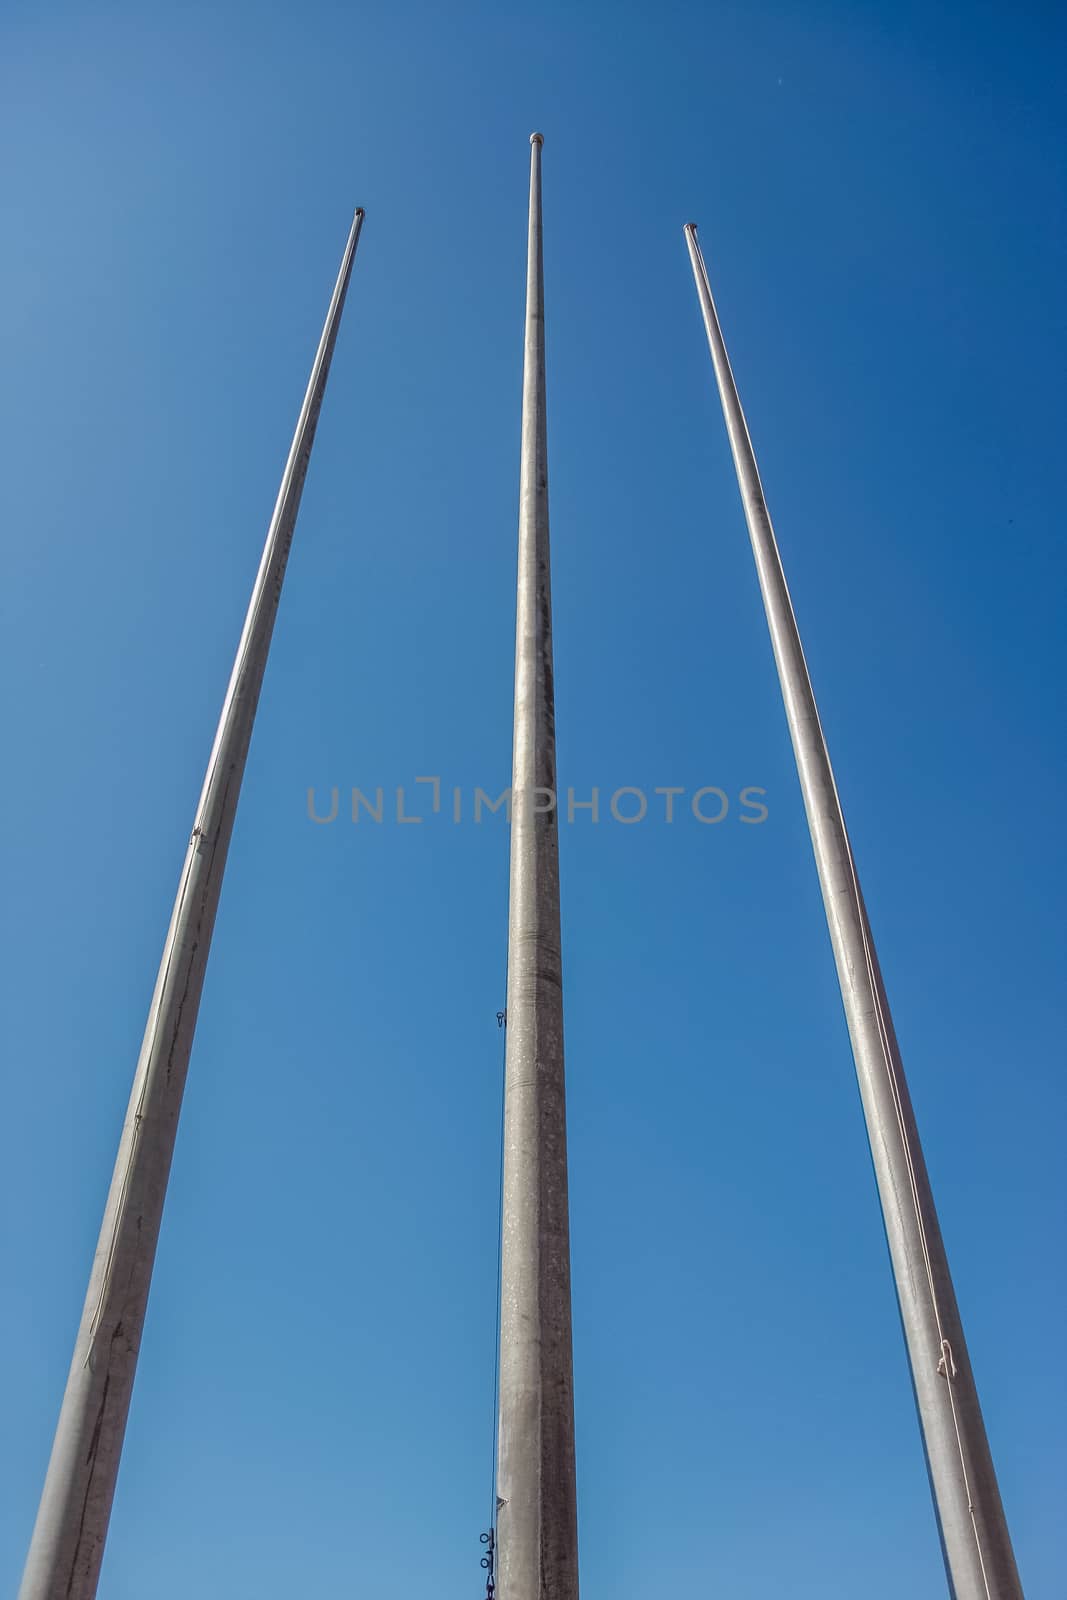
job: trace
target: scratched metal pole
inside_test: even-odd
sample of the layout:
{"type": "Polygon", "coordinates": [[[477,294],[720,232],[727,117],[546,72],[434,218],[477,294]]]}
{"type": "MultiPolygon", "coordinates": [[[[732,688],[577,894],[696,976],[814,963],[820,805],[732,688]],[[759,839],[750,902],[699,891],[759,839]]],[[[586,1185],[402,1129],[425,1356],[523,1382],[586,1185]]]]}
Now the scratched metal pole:
{"type": "Polygon", "coordinates": [[[18,1600],[94,1600],[114,1494],[184,1086],[228,847],[291,541],[363,217],[362,208],[355,213],[269,529],[198,806],[151,1005],[42,1496],[18,1600]]]}
{"type": "Polygon", "coordinates": [[[541,134],[533,134],[531,156],[527,293],[521,443],[508,964],[499,1397],[497,1559],[500,1600],[577,1600],[578,1588],[568,1204],[549,540],[541,193],[541,134]]]}
{"type": "Polygon", "coordinates": [[[795,618],[746,423],[731,370],[694,224],[687,224],[685,233],[762,593],[795,756],[853,1051],[895,1280],[950,1592],[958,1600],[1022,1600],[1020,1583],[892,1019],[795,618]]]}

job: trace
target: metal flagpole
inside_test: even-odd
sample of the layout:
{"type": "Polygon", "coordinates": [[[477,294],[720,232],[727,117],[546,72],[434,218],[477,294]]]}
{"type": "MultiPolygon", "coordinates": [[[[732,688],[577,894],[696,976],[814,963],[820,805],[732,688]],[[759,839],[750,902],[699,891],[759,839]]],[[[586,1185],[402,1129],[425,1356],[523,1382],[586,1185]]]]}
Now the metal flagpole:
{"type": "Polygon", "coordinates": [[[540,133],[532,136],[521,450],[508,960],[499,1396],[497,1566],[500,1600],[577,1600],[578,1591],[568,1208],[548,502],[540,133]]]}
{"type": "Polygon", "coordinates": [[[252,729],[292,537],[363,216],[360,208],[354,217],[275,506],[205,778],[160,965],[52,1451],[18,1600],[92,1600],[96,1593],[123,1442],[180,1108],[224,869],[252,729]]]}
{"type": "Polygon", "coordinates": [[[895,1032],[799,634],[745,419],[731,370],[694,224],[687,224],[685,232],[762,593],[794,751],[853,1051],[891,1258],[950,1591],[956,1600],[1023,1600],[1021,1588],[895,1032]]]}

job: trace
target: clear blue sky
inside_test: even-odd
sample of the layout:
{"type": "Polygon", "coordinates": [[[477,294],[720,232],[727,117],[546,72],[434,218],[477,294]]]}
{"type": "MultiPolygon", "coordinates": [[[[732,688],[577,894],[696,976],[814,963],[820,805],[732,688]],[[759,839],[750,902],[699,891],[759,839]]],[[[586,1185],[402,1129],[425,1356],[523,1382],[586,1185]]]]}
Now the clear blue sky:
{"type": "Polygon", "coordinates": [[[0,80],[6,243],[1,259],[6,867],[2,1140],[5,1421],[0,1500],[0,1584],[11,1593],[21,1570],[177,873],[252,578],[353,205],[368,211],[276,632],[208,975],[101,1593],[109,1600],[268,1600],[397,1592],[475,1600],[488,1499],[507,838],[501,823],[310,824],[306,788],[397,786],[423,773],[498,791],[508,780],[528,132],[544,130],[549,406],[560,778],[565,785],[765,787],[765,825],[577,822],[562,837],[582,1582],[585,1600],[643,1600],[666,1593],[827,1600],[942,1594],[943,1577],[854,1075],[776,682],[681,231],[697,219],[770,498],[876,929],[1028,1597],[1063,1594],[1063,919],[1064,39],[1052,5],[743,4],[574,6],[8,6],[0,80]]]}

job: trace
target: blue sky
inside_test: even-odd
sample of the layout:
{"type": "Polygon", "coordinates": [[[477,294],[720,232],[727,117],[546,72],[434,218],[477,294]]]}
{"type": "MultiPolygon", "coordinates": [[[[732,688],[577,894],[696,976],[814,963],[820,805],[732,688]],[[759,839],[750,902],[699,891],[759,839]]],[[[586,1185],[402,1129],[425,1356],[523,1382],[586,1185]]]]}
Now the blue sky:
{"type": "Polygon", "coordinates": [[[1028,1597],[1061,1593],[1064,1475],[1062,530],[1065,231],[1062,29],[1049,5],[188,6],[8,7],[0,82],[7,230],[0,270],[4,476],[5,869],[2,1367],[9,1386],[0,1486],[1,1581],[15,1587],[30,1530],[177,873],[267,521],[353,206],[368,212],[301,514],[241,803],[194,1054],[101,1592],[108,1600],[477,1593],[488,1502],[507,841],[501,821],[312,825],[307,786],[505,786],[508,774],[528,132],[543,129],[559,768],[563,785],[766,788],[766,824],[578,821],[562,830],[581,1556],[586,1600],[637,1600],[667,1592],[830,1600],[942,1593],[940,1560],[844,1022],[768,643],[681,230],[696,219],[775,519],[882,958],[1028,1597]]]}

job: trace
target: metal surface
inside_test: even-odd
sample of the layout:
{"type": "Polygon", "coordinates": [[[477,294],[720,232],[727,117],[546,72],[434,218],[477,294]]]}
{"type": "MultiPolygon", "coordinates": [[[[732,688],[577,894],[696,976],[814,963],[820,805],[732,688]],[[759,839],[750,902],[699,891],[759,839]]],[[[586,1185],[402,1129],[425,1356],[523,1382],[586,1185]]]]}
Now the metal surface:
{"type": "Polygon", "coordinates": [[[527,296],[521,446],[507,1009],[498,1463],[497,1592],[501,1600],[576,1600],[578,1590],[568,1206],[563,1035],[548,506],[541,197],[541,135],[532,135],[527,296]]]}
{"type": "Polygon", "coordinates": [[[363,218],[356,211],[276,503],[205,778],[156,983],[39,1510],[20,1591],[20,1600],[91,1600],[95,1596],[114,1493],[183,1091],[228,847],[287,559],[338,327],[363,218]]]}
{"type": "Polygon", "coordinates": [[[795,619],[746,424],[731,371],[694,225],[688,224],[685,233],[756,564],[801,785],[854,1057],[894,1274],[950,1590],[957,1600],[1021,1600],[1022,1593],[902,1064],[844,820],[795,619]]]}

